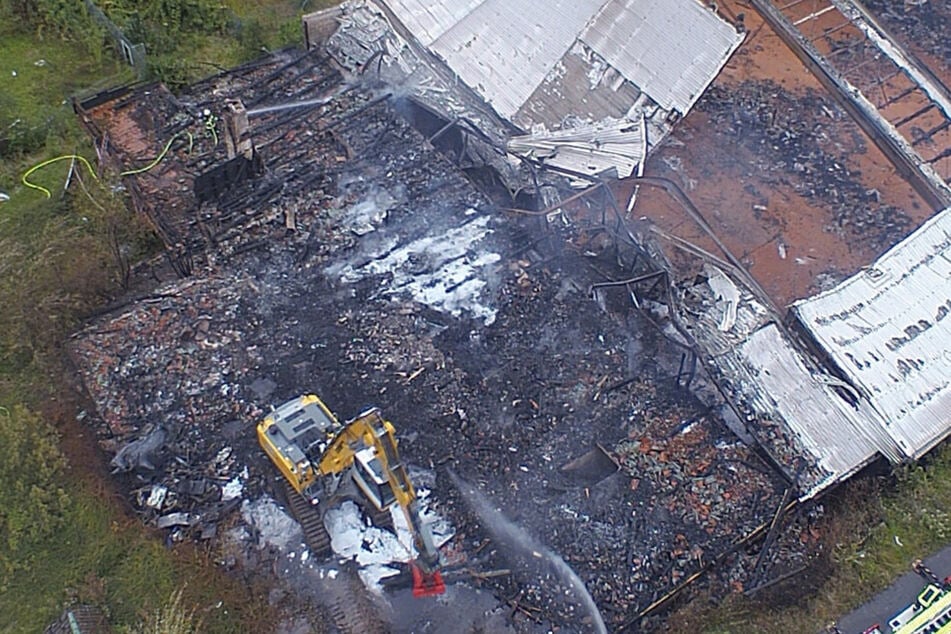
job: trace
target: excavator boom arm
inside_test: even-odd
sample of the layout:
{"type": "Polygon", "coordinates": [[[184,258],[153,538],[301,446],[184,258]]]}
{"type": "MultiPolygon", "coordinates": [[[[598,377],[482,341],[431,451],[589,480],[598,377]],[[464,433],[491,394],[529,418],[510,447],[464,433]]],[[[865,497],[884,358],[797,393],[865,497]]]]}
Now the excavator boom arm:
{"type": "Polygon", "coordinates": [[[318,471],[322,474],[336,474],[351,466],[361,445],[373,447],[382,471],[395,498],[404,514],[419,556],[418,563],[425,573],[431,573],[438,569],[440,559],[431,534],[421,518],[416,493],[405,467],[400,460],[394,428],[391,423],[383,418],[378,408],[371,408],[345,424],[329,445],[318,465],[318,471]]]}

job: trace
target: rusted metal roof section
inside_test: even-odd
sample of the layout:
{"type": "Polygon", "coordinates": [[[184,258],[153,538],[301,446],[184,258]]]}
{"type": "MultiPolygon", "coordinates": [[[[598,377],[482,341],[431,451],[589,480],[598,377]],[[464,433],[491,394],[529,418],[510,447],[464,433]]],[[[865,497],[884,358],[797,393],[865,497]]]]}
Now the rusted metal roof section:
{"type": "Polygon", "coordinates": [[[580,39],[664,109],[686,114],[743,40],[743,36],[709,9],[694,1],[646,2],[642,0],[609,0],[588,27],[580,39]]]}
{"type": "Polygon", "coordinates": [[[918,458],[951,433],[951,354],[948,344],[951,339],[951,212],[951,207],[939,213],[868,268],[825,293],[796,303],[792,309],[804,326],[827,352],[858,392],[868,400],[884,419],[885,428],[909,458],[918,458]]]}

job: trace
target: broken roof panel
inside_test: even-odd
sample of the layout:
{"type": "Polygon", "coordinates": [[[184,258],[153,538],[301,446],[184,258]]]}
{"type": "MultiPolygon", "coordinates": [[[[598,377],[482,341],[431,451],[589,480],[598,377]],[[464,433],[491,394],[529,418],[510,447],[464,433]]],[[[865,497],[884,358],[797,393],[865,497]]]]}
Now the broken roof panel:
{"type": "Polygon", "coordinates": [[[533,134],[512,138],[508,144],[508,150],[514,153],[542,160],[549,165],[591,175],[597,175],[611,169],[616,169],[616,177],[628,178],[646,156],[646,136],[644,122],[634,123],[627,121],[606,121],[553,132],[542,130],[533,134]]]}
{"type": "Polygon", "coordinates": [[[622,76],[581,42],[577,42],[549,73],[514,117],[513,122],[526,130],[538,123],[554,128],[554,123],[574,120],[595,121],[605,118],[626,118],[642,93],[636,86],[622,76]]]}
{"type": "Polygon", "coordinates": [[[867,402],[857,398],[844,382],[828,373],[799,341],[780,325],[779,315],[759,302],[735,271],[707,266],[698,281],[685,286],[676,309],[685,330],[695,342],[706,368],[748,433],[776,463],[790,482],[795,482],[800,499],[808,499],[848,477],[882,454],[894,462],[902,461],[901,451],[884,429],[881,418],[867,402]]]}
{"type": "Polygon", "coordinates": [[[639,87],[663,108],[685,114],[699,97],[743,40],[743,36],[709,9],[694,1],[682,2],[647,2],[643,0],[610,0],[582,35],[580,39],[628,79],[639,87]]]}
{"type": "Polygon", "coordinates": [[[407,86],[414,97],[448,121],[470,120],[499,147],[522,133],[554,143],[557,138],[549,132],[627,120],[642,128],[611,149],[573,139],[556,153],[530,147],[522,154],[588,173],[614,168],[622,178],[644,163],[647,151],[661,142],[678,116],[686,113],[742,41],[743,35],[695,0],[670,0],[659,8],[647,0],[472,0],[423,2],[419,0],[351,0],[341,5],[338,30],[327,40],[327,50],[344,66],[363,73],[369,60],[379,55],[375,71],[389,83],[407,86]]]}
{"type": "Polygon", "coordinates": [[[910,459],[919,457],[951,432],[951,354],[948,347],[951,335],[951,212],[950,208],[939,213],[868,268],[829,291],[796,303],[793,310],[805,327],[828,353],[848,379],[884,417],[887,430],[910,459]]]}
{"type": "Polygon", "coordinates": [[[843,479],[871,461],[877,453],[876,444],[865,435],[863,418],[836,393],[824,376],[808,368],[802,355],[779,330],[775,324],[768,324],[754,333],[739,347],[738,354],[756,380],[756,389],[749,391],[750,398],[759,404],[759,409],[769,420],[784,421],[795,434],[804,449],[815,457],[819,466],[828,473],[827,479],[814,482],[804,493],[804,497],[810,497],[827,486],[843,479]]]}
{"type": "MultiPolygon", "coordinates": [[[[511,120],[531,100],[541,96],[533,94],[566,55],[581,41],[593,50],[602,66],[611,67],[618,78],[617,87],[627,80],[665,109],[686,113],[742,41],[743,35],[695,0],[672,0],[660,4],[642,0],[553,0],[543,4],[535,0],[502,0],[421,2],[417,0],[377,0],[385,3],[417,40],[441,57],[456,74],[504,117],[511,120]]],[[[605,71],[592,61],[585,83],[605,71]]],[[[592,90],[600,82],[592,81],[592,90]]]]}

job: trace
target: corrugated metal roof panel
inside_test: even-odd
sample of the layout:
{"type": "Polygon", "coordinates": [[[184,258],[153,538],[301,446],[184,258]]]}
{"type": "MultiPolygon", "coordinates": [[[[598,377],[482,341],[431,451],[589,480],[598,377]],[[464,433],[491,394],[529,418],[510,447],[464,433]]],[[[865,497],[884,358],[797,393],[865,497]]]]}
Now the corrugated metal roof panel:
{"type": "MultiPolygon", "coordinates": [[[[462,80],[448,90],[458,90],[487,102],[501,118],[528,131],[539,125],[551,130],[620,119],[647,123],[647,148],[641,140],[633,145],[624,141],[613,146],[568,142],[557,148],[546,146],[554,137],[524,151],[547,157],[550,163],[588,173],[614,168],[624,177],[643,164],[645,150],[658,144],[669,131],[671,103],[684,115],[742,40],[733,27],[693,0],[670,0],[664,3],[637,0],[373,0],[462,80]]],[[[379,44],[357,41],[357,62],[361,50],[371,51],[379,44]]]]}
{"type": "Polygon", "coordinates": [[[386,0],[387,5],[396,13],[404,24],[424,46],[429,46],[452,27],[461,21],[488,0],[457,0],[438,2],[419,0],[386,0]]]}
{"type": "Polygon", "coordinates": [[[582,125],[565,130],[550,132],[544,131],[511,139],[508,144],[508,150],[514,153],[543,160],[547,164],[591,175],[600,174],[615,167],[620,178],[627,178],[643,159],[646,152],[643,125],[614,120],[582,125]]]}
{"type": "Polygon", "coordinates": [[[572,48],[549,73],[513,118],[513,122],[527,130],[540,123],[550,129],[560,127],[566,122],[573,123],[579,120],[589,122],[612,118],[618,120],[626,117],[642,92],[581,43],[576,41],[572,48]]]}
{"type": "MultiPolygon", "coordinates": [[[[852,407],[832,386],[835,380],[827,375],[805,350],[777,324],[778,317],[755,298],[748,288],[733,277],[737,272],[708,265],[703,266],[702,279],[684,288],[675,306],[685,329],[694,339],[705,367],[746,429],[789,479],[796,478],[801,498],[809,498],[858,470],[876,456],[881,439],[867,433],[866,411],[852,407]]],[[[891,440],[885,437],[886,450],[891,440]]]]}
{"type": "Polygon", "coordinates": [[[697,1],[651,2],[644,0],[610,0],[579,38],[665,109],[674,109],[684,115],[719,72],[730,56],[742,41],[744,36],[697,1]]]}
{"type": "Polygon", "coordinates": [[[821,376],[809,370],[800,355],[782,335],[775,324],[768,324],[751,335],[739,348],[739,354],[752,376],[756,377],[756,387],[747,391],[752,395],[767,420],[782,421],[793,431],[805,450],[812,454],[819,465],[828,472],[827,480],[811,483],[811,489],[804,490],[804,497],[808,497],[832,483],[841,480],[868,463],[878,453],[875,444],[865,434],[863,418],[839,396],[821,376]]]}
{"type": "Polygon", "coordinates": [[[792,310],[854,384],[884,417],[887,430],[909,457],[918,458],[951,432],[951,261],[951,212],[951,208],[941,212],[875,262],[872,266],[825,293],[796,303],[792,310]]]}
{"type": "Polygon", "coordinates": [[[695,0],[681,0],[658,3],[645,0],[538,0],[383,0],[420,42],[442,57],[467,85],[474,89],[505,118],[512,118],[576,41],[582,41],[666,110],[675,109],[684,115],[721,69],[743,38],[734,28],[695,0]]]}
{"type": "Polygon", "coordinates": [[[435,40],[429,47],[444,59],[465,83],[482,95],[500,115],[508,119],[514,115],[573,44],[587,23],[606,0],[550,0],[542,7],[537,0],[485,0],[435,40]]]}

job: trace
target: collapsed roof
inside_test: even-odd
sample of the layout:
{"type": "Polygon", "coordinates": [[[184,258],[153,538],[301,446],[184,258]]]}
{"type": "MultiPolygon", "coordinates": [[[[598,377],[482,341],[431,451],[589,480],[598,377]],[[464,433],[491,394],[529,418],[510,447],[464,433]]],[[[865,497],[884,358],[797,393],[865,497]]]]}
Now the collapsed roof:
{"type": "MultiPolygon", "coordinates": [[[[135,205],[160,228],[170,250],[192,263],[193,277],[171,282],[97,320],[73,339],[70,349],[103,421],[96,427],[106,448],[152,459],[125,466],[136,471],[134,505],[146,520],[181,537],[212,539],[235,506],[267,488],[271,472],[254,441],[253,424],[271,404],[312,389],[345,413],[366,402],[378,402],[399,426],[406,459],[451,466],[483,483],[493,498],[567,558],[592,588],[598,605],[612,605],[612,628],[653,604],[654,597],[755,537],[773,516],[782,487],[779,475],[687,394],[667,387],[681,357],[634,314],[623,288],[611,282],[645,266],[624,232],[606,233],[596,213],[574,228],[536,216],[503,214],[398,114],[399,102],[347,81],[329,61],[315,52],[281,53],[203,81],[176,97],[155,85],[116,90],[75,105],[106,163],[122,168],[135,205]],[[208,109],[232,127],[241,96],[249,126],[227,144],[205,131],[208,109]],[[569,467],[590,454],[602,459],[592,475],[569,467]],[[255,158],[246,172],[226,168],[242,164],[243,139],[255,158]],[[167,146],[165,155],[147,170],[128,170],[167,146]],[[603,288],[596,303],[588,295],[599,283],[603,288]]],[[[482,530],[458,508],[452,486],[429,465],[426,482],[460,531],[470,537],[482,530]]],[[[562,609],[555,594],[530,581],[520,583],[528,598],[551,596],[550,616],[562,609]]],[[[729,581],[745,575],[752,560],[742,558],[722,572],[729,581]]],[[[507,594],[512,580],[490,581],[507,594]]]]}
{"type": "MultiPolygon", "coordinates": [[[[244,276],[180,283],[163,296],[161,309],[146,303],[108,323],[108,342],[100,329],[86,332],[74,349],[101,410],[118,435],[131,418],[157,416],[159,408],[140,402],[142,380],[153,381],[157,397],[166,397],[167,374],[182,340],[215,350],[222,346],[268,350],[293,339],[301,350],[326,343],[312,343],[314,323],[340,309],[303,280],[292,299],[284,297],[293,277],[319,259],[318,287],[330,279],[340,302],[357,304],[339,326],[374,307],[378,309],[340,348],[377,337],[383,316],[399,321],[381,299],[399,297],[408,302],[398,315],[418,315],[417,326],[438,313],[482,322],[469,335],[492,327],[499,313],[511,360],[528,358],[512,352],[532,322],[509,299],[535,290],[527,275],[512,283],[509,272],[525,272],[538,258],[511,262],[522,249],[513,243],[518,227],[487,212],[490,206],[418,135],[390,111],[399,101],[347,83],[333,64],[313,54],[259,63],[204,82],[179,100],[157,86],[78,105],[109,159],[129,166],[150,148],[168,143],[173,161],[128,180],[137,206],[152,218],[169,247],[214,264],[232,256],[252,262],[244,276]],[[262,279],[281,294],[268,308],[292,315],[279,343],[264,327],[229,325],[225,337],[209,337],[207,317],[190,314],[204,297],[223,297],[237,307],[262,279]],[[255,149],[248,157],[235,149],[220,157],[217,137],[184,140],[183,129],[201,130],[203,106],[225,113],[236,96],[246,99],[255,149]],[[152,337],[174,315],[184,334],[144,352],[129,332],[146,321],[152,337]],[[295,254],[270,247],[282,226],[295,254]]],[[[452,122],[476,119],[478,131],[510,150],[557,167],[598,175],[611,167],[621,176],[635,172],[675,118],[685,113],[743,38],[698,4],[687,1],[637,14],[635,2],[580,3],[567,8],[573,27],[536,34],[521,12],[491,1],[454,4],[456,14],[439,4],[353,2],[335,16],[342,26],[329,40],[328,49],[351,68],[385,67],[402,74],[407,91],[452,122]],[[654,60],[649,42],[666,40],[659,16],[668,10],[679,17],[669,28],[724,36],[670,38],[681,47],[654,60]],[[624,30],[644,36],[621,44],[615,34],[624,30]],[[459,87],[446,79],[448,70],[470,85],[459,87]],[[510,54],[492,59],[508,45],[510,54]]],[[[947,282],[947,211],[880,260],[861,284],[863,273],[831,293],[801,303],[796,314],[843,371],[838,378],[818,364],[762,299],[745,290],[740,271],[709,269],[702,283],[680,287],[691,318],[684,328],[702,349],[704,364],[741,417],[741,424],[806,499],[847,477],[881,453],[894,461],[918,456],[947,434],[939,415],[948,406],[947,357],[941,343],[947,339],[947,282]],[[927,302],[896,317],[877,307],[904,305],[910,295],[927,295],[927,302]],[[905,377],[919,392],[911,408],[895,391],[905,377]],[[871,329],[868,309],[882,322],[871,329]],[[852,369],[858,354],[869,356],[852,369]]],[[[252,401],[248,366],[231,369],[231,379],[185,367],[171,417],[184,430],[194,421],[215,430],[231,423],[221,411],[197,422],[180,404],[203,390],[210,404],[222,394],[242,395],[240,419],[253,418],[263,404],[252,401]]],[[[311,361],[281,352],[273,359],[255,356],[252,371],[277,373],[291,361],[296,372],[281,387],[335,373],[340,360],[316,351],[311,361]]],[[[657,458],[661,484],[669,469],[663,446],[645,440],[657,430],[631,428],[627,433],[645,437],[618,453],[639,464],[657,458]]],[[[716,528],[715,503],[698,498],[705,531],[716,528]]],[[[469,398],[440,404],[463,419],[473,406],[469,398]]],[[[697,430],[685,421],[668,421],[672,438],[697,430]]],[[[400,322],[388,340],[405,350],[408,335],[400,322]]],[[[427,357],[396,372],[409,377],[432,361],[427,357]]],[[[595,372],[565,381],[565,385],[591,382],[595,372]]],[[[613,411],[597,419],[614,432],[613,411]]],[[[515,389],[506,397],[513,407],[524,400],[515,389]]],[[[722,438],[705,450],[734,448],[722,438]]],[[[556,300],[577,285],[566,278],[556,300]]],[[[601,399],[604,377],[593,391],[593,402],[601,399]]],[[[346,356],[346,363],[366,363],[369,358],[346,356]]],[[[759,519],[750,511],[743,533],[759,519]]],[[[472,375],[481,374],[481,361],[473,361],[472,375]]],[[[244,305],[245,317],[263,309],[244,305]]],[[[519,372],[499,374],[514,383],[519,372]]],[[[710,481],[734,484],[731,475],[710,481]]],[[[225,365],[217,358],[201,369],[225,365]]],[[[764,477],[759,489],[775,488],[764,477]]]]}
{"type": "Polygon", "coordinates": [[[801,498],[809,498],[850,476],[880,455],[895,463],[919,458],[951,433],[947,413],[951,404],[951,364],[946,343],[951,335],[951,237],[951,211],[945,209],[865,269],[827,292],[796,302],[791,311],[798,334],[785,326],[780,316],[746,288],[744,276],[733,270],[708,269],[703,283],[690,286],[684,294],[681,311],[692,316],[684,322],[722,392],[740,416],[745,429],[799,487],[801,498]]]}
{"type": "Polygon", "coordinates": [[[793,312],[816,340],[857,393],[873,410],[863,424],[872,433],[885,437],[894,447],[891,452],[916,460],[951,433],[951,353],[947,350],[951,336],[951,226],[950,207],[939,213],[867,268],[826,292],[793,304],[793,312]]]}
{"type": "Polygon", "coordinates": [[[861,434],[860,416],[836,391],[836,382],[802,347],[783,325],[779,318],[723,270],[711,269],[703,282],[686,288],[682,307],[684,328],[693,340],[707,370],[740,419],[741,432],[763,448],[798,491],[801,499],[807,499],[851,475],[871,460],[875,453],[875,443],[861,434]]]}
{"type": "Polygon", "coordinates": [[[328,42],[328,49],[347,66],[366,68],[375,65],[390,83],[405,85],[413,95],[451,121],[460,116],[496,119],[494,123],[477,121],[483,132],[495,131],[510,152],[555,166],[590,175],[611,171],[625,178],[641,168],[648,151],[668,134],[672,122],[686,114],[743,40],[744,35],[695,0],[672,0],[660,4],[642,0],[597,0],[542,2],[535,0],[483,0],[426,2],[415,0],[355,0],[329,12],[319,12],[303,18],[309,35],[332,19],[341,25],[328,42]]]}

